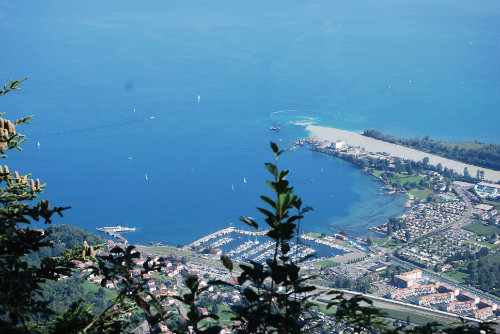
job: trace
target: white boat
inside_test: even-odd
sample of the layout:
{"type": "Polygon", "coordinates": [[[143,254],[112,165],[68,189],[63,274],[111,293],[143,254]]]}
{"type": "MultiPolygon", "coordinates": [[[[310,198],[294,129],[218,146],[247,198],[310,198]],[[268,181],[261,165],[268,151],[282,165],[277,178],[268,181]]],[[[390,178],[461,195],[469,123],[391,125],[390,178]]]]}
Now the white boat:
{"type": "Polygon", "coordinates": [[[40,142],[37,142],[37,145],[39,149],[40,147],[40,142]]]}
{"type": "Polygon", "coordinates": [[[136,111],[135,107],[133,110],[134,114],[136,111]]]}
{"type": "Polygon", "coordinates": [[[235,189],[233,184],[232,187],[233,192],[235,189]]]}
{"type": "Polygon", "coordinates": [[[197,96],[198,102],[200,102],[201,96],[199,95],[197,96]]]}
{"type": "Polygon", "coordinates": [[[120,232],[131,231],[135,231],[136,229],[135,227],[129,228],[131,227],[123,227],[119,225],[115,226],[117,227],[103,227],[101,228],[97,227],[96,230],[104,232],[120,232]]]}
{"type": "Polygon", "coordinates": [[[149,118],[151,119],[155,119],[155,116],[150,116],[149,118]]]}
{"type": "Polygon", "coordinates": [[[246,178],[243,178],[243,183],[246,184],[247,184],[247,182],[246,178]]]}
{"type": "Polygon", "coordinates": [[[150,180],[148,178],[148,174],[146,172],[145,179],[146,180],[150,180]]]}

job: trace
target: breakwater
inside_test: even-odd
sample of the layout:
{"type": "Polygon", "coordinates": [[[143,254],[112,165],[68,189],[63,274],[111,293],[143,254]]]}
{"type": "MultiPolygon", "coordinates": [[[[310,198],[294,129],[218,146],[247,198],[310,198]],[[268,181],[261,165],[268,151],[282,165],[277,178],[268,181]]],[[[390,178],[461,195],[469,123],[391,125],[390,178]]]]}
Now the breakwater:
{"type": "Polygon", "coordinates": [[[199,246],[202,244],[207,242],[232,233],[237,233],[249,236],[263,236],[267,234],[268,230],[262,231],[251,231],[239,230],[233,227],[229,227],[215,232],[201,238],[185,246],[185,247],[189,248],[199,246]]]}

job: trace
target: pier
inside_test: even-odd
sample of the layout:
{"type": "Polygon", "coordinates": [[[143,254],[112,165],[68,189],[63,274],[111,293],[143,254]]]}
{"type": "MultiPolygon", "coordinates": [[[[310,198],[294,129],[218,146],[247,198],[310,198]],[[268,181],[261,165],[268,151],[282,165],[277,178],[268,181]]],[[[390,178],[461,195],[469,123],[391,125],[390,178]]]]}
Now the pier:
{"type": "Polygon", "coordinates": [[[134,228],[124,227],[118,225],[115,227],[102,227],[100,228],[98,227],[95,229],[117,239],[121,239],[125,242],[123,243],[128,243],[127,239],[123,238],[119,232],[123,232],[134,231],[136,230],[135,226],[134,228]]]}

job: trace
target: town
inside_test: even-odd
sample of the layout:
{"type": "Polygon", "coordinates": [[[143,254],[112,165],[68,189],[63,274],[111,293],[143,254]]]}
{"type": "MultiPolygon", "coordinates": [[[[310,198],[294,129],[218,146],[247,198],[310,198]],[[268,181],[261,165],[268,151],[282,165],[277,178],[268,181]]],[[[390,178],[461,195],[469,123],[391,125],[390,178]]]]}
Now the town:
{"type": "MultiPolygon", "coordinates": [[[[499,215],[498,194],[500,186],[488,183],[453,179],[453,172],[428,165],[425,160],[417,163],[398,159],[383,153],[372,153],[350,147],[343,142],[319,143],[309,138],[296,141],[297,146],[308,145],[313,151],[338,156],[357,164],[385,183],[381,190],[388,192],[403,191],[409,194],[406,213],[371,229],[380,239],[354,237],[336,232],[324,233],[307,233],[298,237],[298,243],[291,243],[288,255],[295,261],[306,259],[301,265],[303,275],[314,278],[313,283],[319,290],[332,289],[361,294],[378,302],[382,309],[390,311],[388,318],[401,325],[406,319],[408,327],[436,317],[443,323],[457,321],[461,318],[473,321],[491,321],[499,318],[500,294],[491,277],[484,278],[481,273],[477,274],[477,262],[498,276],[500,240],[498,234],[499,215]],[[408,321],[398,310],[406,310],[406,314],[419,315],[408,321]]],[[[182,247],[172,247],[159,244],[148,246],[136,246],[141,255],[135,262],[138,267],[142,266],[148,257],[161,264],[161,269],[141,276],[148,292],[154,296],[161,297],[165,310],[179,315],[179,321],[185,322],[187,310],[184,305],[175,298],[186,291],[182,277],[188,274],[200,277],[200,286],[208,289],[201,295],[198,311],[200,315],[218,314],[225,333],[229,333],[235,324],[229,315],[232,308],[241,301],[240,293],[229,287],[209,285],[210,279],[238,283],[221,264],[220,257],[225,254],[240,264],[251,262],[265,264],[265,259],[271,256],[273,243],[266,238],[267,231],[245,231],[229,226],[182,247]]],[[[102,285],[103,277],[91,275],[91,262],[80,261],[76,263],[82,271],[82,276],[90,282],[102,285]]],[[[333,325],[324,306],[308,311],[320,318],[319,327],[333,325]]],[[[108,240],[108,248],[128,246],[128,241],[119,234],[114,233],[116,241],[108,240]]],[[[169,323],[161,323],[159,330],[169,332],[169,323]]],[[[104,282],[105,287],[112,289],[120,282],[104,282]]],[[[140,276],[140,270],[136,269],[135,274],[140,276]]]]}

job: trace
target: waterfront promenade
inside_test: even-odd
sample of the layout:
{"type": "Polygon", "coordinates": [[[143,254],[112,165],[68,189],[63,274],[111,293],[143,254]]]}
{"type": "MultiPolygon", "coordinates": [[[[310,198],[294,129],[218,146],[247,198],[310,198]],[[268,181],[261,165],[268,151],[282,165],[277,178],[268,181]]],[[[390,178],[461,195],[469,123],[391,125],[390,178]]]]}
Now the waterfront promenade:
{"type": "Polygon", "coordinates": [[[470,175],[475,176],[478,170],[484,171],[485,179],[496,182],[500,180],[500,171],[496,171],[463,163],[406,147],[386,142],[369,137],[364,136],[359,133],[333,128],[309,125],[305,128],[311,133],[311,136],[319,140],[333,142],[340,140],[351,146],[359,146],[370,152],[385,152],[395,157],[417,161],[421,161],[424,157],[428,157],[430,165],[436,165],[440,163],[444,167],[451,169],[458,173],[463,175],[464,168],[467,167],[470,175]]]}

